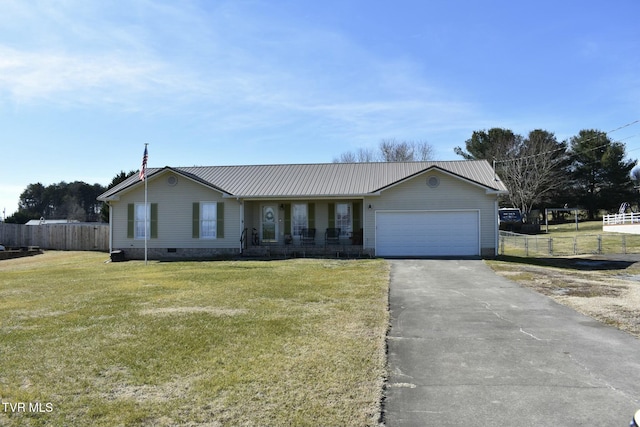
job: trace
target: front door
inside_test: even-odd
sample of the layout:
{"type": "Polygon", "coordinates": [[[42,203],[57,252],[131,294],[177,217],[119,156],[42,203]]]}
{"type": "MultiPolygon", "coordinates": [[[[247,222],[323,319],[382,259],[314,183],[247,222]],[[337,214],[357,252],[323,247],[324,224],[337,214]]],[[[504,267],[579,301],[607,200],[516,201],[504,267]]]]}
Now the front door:
{"type": "Polygon", "coordinates": [[[263,242],[277,242],[277,205],[262,205],[261,226],[261,237],[263,242]]]}

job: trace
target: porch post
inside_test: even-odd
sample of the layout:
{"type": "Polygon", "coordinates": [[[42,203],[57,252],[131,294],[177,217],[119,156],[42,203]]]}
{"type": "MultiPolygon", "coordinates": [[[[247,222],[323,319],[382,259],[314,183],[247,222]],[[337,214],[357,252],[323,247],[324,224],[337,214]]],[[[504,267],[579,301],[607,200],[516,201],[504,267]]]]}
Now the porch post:
{"type": "MultiPolygon", "coordinates": [[[[239,223],[240,227],[240,237],[244,231],[244,203],[242,200],[238,199],[237,200],[240,205],[239,213],[240,219],[239,223]]],[[[239,250],[242,255],[243,251],[243,243],[241,239],[240,240],[239,246],[240,244],[239,250]]]]}

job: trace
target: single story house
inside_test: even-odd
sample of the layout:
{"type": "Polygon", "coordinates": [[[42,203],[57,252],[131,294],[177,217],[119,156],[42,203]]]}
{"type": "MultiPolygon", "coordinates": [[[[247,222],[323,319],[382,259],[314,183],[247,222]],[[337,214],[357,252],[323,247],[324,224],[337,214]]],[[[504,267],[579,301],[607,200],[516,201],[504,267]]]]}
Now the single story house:
{"type": "Polygon", "coordinates": [[[321,248],[330,245],[343,245],[349,249],[356,247],[363,253],[381,257],[496,256],[498,246],[498,196],[507,193],[507,189],[486,160],[413,162],[300,164],[147,168],[147,202],[145,214],[145,184],[136,174],[97,197],[110,205],[110,250],[124,250],[127,259],[144,259],[145,235],[150,259],[209,257],[239,254],[257,247],[302,248],[321,248]]]}

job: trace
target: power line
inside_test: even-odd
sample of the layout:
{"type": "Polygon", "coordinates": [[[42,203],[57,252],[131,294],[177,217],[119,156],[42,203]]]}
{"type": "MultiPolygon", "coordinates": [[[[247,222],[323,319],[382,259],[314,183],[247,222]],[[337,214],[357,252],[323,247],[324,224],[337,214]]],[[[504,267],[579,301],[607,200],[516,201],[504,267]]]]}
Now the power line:
{"type": "Polygon", "coordinates": [[[640,122],[640,119],[639,119],[619,127],[615,129],[608,132],[605,133],[607,134],[612,133],[614,132],[622,129],[633,125],[640,122]]]}
{"type": "MultiPolygon", "coordinates": [[[[525,156],[509,159],[499,160],[493,159],[494,164],[501,163],[513,162],[533,158],[544,155],[551,154],[557,151],[565,150],[564,146],[556,149],[548,151],[527,156],[525,156]]],[[[603,133],[606,135],[631,126],[635,124],[640,123],[640,119],[638,119],[614,129],[603,133]]],[[[607,146],[608,144],[604,144],[584,151],[585,152],[594,151],[607,146]]],[[[585,140],[582,142],[587,142],[593,140],[599,139],[600,135],[599,134],[591,138],[585,140]]],[[[613,141],[611,142],[619,142],[640,135],[638,134],[627,137],[621,140],[613,141]]]]}

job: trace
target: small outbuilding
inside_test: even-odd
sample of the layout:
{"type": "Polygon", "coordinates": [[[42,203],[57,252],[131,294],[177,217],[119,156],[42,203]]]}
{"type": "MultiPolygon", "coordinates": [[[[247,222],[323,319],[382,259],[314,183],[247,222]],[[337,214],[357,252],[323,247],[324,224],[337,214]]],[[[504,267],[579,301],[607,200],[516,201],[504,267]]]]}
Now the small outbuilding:
{"type": "Polygon", "coordinates": [[[76,220],[60,219],[47,219],[42,218],[38,219],[33,219],[28,221],[25,225],[31,226],[42,225],[47,225],[68,224],[76,224],[80,223],[80,222],[76,220]]]}

